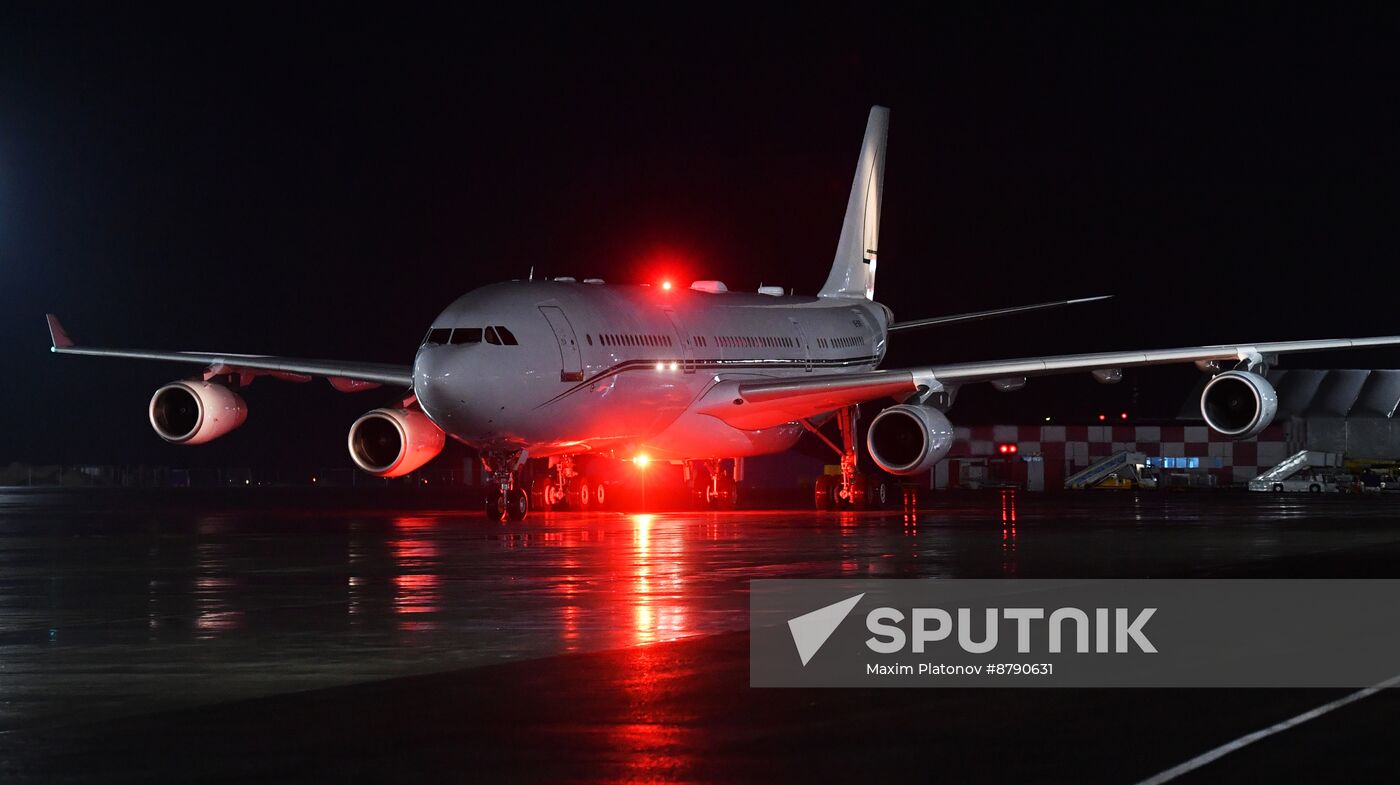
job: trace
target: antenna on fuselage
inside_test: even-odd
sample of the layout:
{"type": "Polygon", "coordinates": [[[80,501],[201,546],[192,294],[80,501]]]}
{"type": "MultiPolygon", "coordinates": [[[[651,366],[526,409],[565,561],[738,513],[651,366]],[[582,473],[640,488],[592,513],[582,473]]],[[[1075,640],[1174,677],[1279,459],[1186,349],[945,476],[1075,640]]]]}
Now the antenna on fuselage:
{"type": "Polygon", "coordinates": [[[532,265],[529,270],[528,280],[531,281],[533,280],[533,276],[534,266],[532,265]]]}

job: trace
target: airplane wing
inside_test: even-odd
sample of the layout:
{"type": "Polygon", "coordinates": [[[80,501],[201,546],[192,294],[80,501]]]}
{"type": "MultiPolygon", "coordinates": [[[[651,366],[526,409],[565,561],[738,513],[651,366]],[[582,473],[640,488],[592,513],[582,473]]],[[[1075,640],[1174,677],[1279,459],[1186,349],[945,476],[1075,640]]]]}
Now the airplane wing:
{"type": "Polygon", "coordinates": [[[1019,382],[1026,377],[1077,372],[1106,371],[1131,367],[1191,362],[1202,363],[1269,359],[1281,354],[1400,345],[1400,336],[1351,339],[1330,339],[1247,344],[1234,344],[1127,352],[1110,352],[949,364],[844,375],[827,374],[763,381],[725,380],[708,396],[701,410],[741,429],[759,429],[826,413],[845,406],[886,397],[900,398],[977,382],[1005,380],[1019,382]]]}
{"type": "Polygon", "coordinates": [[[1027,312],[1101,301],[1111,299],[1113,295],[1098,296],[1048,302],[967,313],[898,322],[892,324],[887,328],[890,333],[919,329],[947,324],[985,319],[1027,312]]]}
{"type": "Polygon", "coordinates": [[[312,377],[326,377],[337,390],[349,392],[385,385],[408,387],[412,385],[412,366],[346,361],[289,358],[275,356],[185,351],[159,351],[87,347],[76,345],[53,314],[47,314],[47,319],[52,341],[51,351],[62,354],[115,357],[189,363],[209,366],[205,375],[238,374],[249,380],[257,375],[269,375],[289,381],[307,381],[312,377]]]}

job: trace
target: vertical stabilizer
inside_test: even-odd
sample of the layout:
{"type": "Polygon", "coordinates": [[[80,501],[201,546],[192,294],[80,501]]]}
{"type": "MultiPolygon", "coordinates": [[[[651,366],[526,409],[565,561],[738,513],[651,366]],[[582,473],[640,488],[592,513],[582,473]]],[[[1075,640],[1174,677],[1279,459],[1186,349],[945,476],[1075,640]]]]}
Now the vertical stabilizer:
{"type": "Polygon", "coordinates": [[[873,299],[877,259],[879,224],[889,113],[889,108],[876,106],[871,109],[837,248],[829,276],[819,293],[820,297],[873,299]]]}

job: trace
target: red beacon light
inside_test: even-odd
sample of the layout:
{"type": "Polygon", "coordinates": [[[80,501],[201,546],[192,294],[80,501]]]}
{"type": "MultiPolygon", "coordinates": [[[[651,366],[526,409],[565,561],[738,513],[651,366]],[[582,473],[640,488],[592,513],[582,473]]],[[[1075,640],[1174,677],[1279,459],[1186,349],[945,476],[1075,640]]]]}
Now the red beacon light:
{"type": "Polygon", "coordinates": [[[670,291],[673,287],[672,282],[668,280],[664,280],[661,285],[661,288],[665,291],[670,291]]]}
{"type": "Polygon", "coordinates": [[[1018,451],[1018,445],[1013,443],[1007,443],[998,445],[998,452],[1002,454],[1016,454],[1018,451]]]}
{"type": "Polygon", "coordinates": [[[1127,420],[1128,418],[1128,413],[1125,411],[1120,413],[1120,419],[1123,420],[1127,420]]]}
{"type": "Polygon", "coordinates": [[[1098,415],[1098,419],[1101,423],[1102,422],[1106,420],[1106,415],[1102,413],[1098,415]]]}

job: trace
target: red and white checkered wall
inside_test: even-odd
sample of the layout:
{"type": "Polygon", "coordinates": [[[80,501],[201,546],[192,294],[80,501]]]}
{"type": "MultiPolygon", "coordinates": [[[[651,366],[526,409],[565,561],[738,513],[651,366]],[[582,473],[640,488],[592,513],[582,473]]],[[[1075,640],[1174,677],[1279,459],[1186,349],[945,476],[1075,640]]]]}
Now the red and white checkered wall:
{"type": "MultiPolygon", "coordinates": [[[[1213,466],[1219,457],[1221,467],[1209,469],[1220,485],[1245,483],[1305,447],[1305,422],[1274,423],[1253,439],[1234,441],[1225,438],[1203,425],[992,425],[955,428],[955,443],[948,458],[998,458],[997,445],[1015,442],[1020,457],[1040,455],[1049,469],[1062,467],[1066,476],[1116,452],[1126,450],[1141,452],[1150,457],[1200,457],[1202,467],[1213,466]]],[[[1060,471],[1047,471],[1047,475],[1059,475],[1060,471]]]]}

